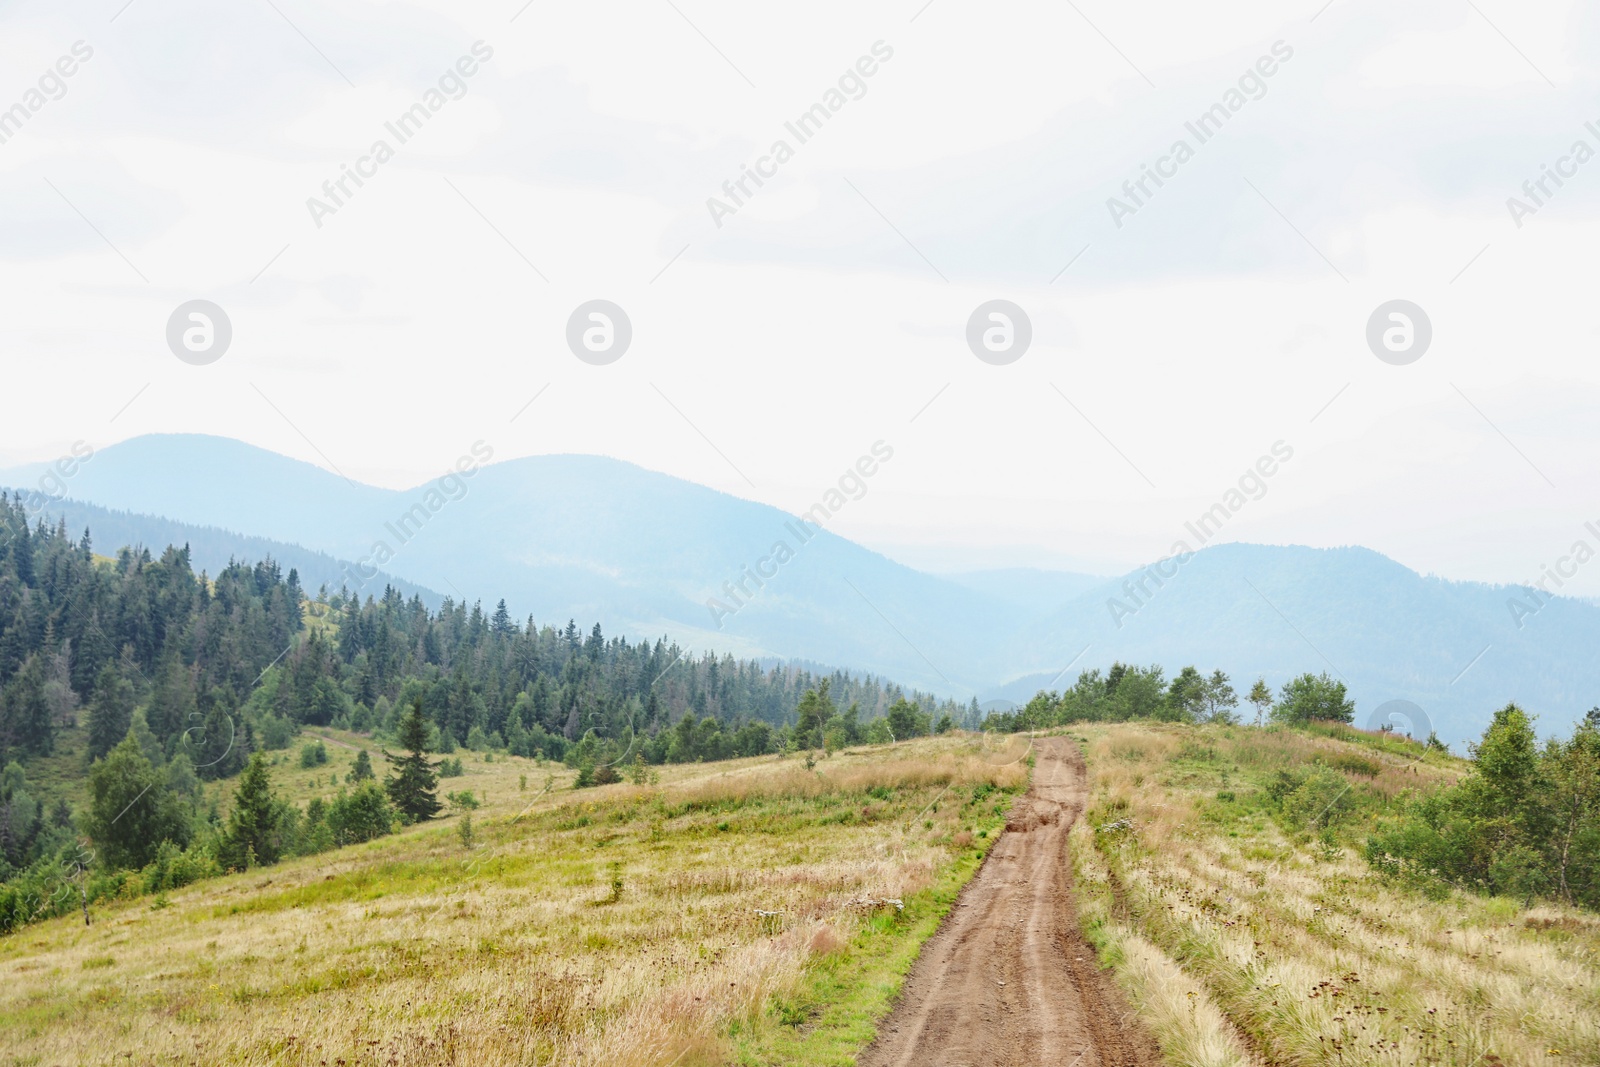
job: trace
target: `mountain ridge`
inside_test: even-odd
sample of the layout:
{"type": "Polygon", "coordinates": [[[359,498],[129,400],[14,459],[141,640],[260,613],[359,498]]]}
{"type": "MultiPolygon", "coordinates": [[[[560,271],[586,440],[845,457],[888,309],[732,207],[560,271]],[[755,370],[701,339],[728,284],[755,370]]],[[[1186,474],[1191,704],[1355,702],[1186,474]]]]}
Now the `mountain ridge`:
{"type": "MultiPolygon", "coordinates": [[[[1307,669],[1345,679],[1364,717],[1393,698],[1417,702],[1447,740],[1475,736],[1494,708],[1514,699],[1546,713],[1556,727],[1597,702],[1600,675],[1584,652],[1600,639],[1600,607],[1557,597],[1517,628],[1505,604],[1520,588],[1424,576],[1369,548],[1221,544],[1112,578],[1018,568],[935,575],[917,570],[822,528],[797,545],[795,515],[608,456],[569,453],[488,461],[492,456],[464,455],[452,471],[403,491],[377,488],[232,439],[195,435],[154,435],[103,448],[62,481],[69,501],[132,513],[125,523],[167,521],[232,530],[341,561],[346,579],[373,593],[377,568],[389,578],[466,600],[508,601],[517,616],[597,618],[615,633],[666,634],[688,646],[784,660],[803,659],[866,671],[962,699],[1028,698],[1030,688],[1070,685],[1079,670],[1122,661],[1228,670],[1241,692],[1259,675],[1275,687],[1307,669]],[[793,553],[778,566],[769,557],[776,539],[788,539],[793,553]]],[[[28,484],[46,465],[0,470],[0,483],[28,484]]]]}

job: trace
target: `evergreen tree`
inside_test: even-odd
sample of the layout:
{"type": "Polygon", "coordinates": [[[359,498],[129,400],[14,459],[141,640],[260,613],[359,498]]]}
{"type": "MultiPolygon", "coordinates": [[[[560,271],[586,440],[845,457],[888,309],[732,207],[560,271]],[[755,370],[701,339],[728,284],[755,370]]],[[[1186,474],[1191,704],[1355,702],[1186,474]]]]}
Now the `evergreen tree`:
{"type": "Polygon", "coordinates": [[[133,685],[121,675],[109,660],[97,675],[87,717],[87,748],[90,761],[103,757],[127,735],[131,726],[135,702],[133,685]]]}
{"type": "Polygon", "coordinates": [[[234,796],[234,801],[221,851],[224,865],[230,868],[243,869],[253,865],[275,864],[282,852],[278,825],[281,811],[272,789],[269,771],[264,756],[258,752],[250,758],[234,796]]]}
{"type": "Polygon", "coordinates": [[[352,784],[367,780],[371,780],[375,777],[369,754],[366,750],[362,749],[356,758],[349,776],[349,780],[352,784]]]}
{"type": "Polygon", "coordinates": [[[794,733],[795,742],[798,747],[807,748],[822,747],[824,729],[837,712],[830,696],[830,683],[826,678],[816,690],[808,690],[802,698],[797,708],[798,718],[794,733]]]}
{"type": "Polygon", "coordinates": [[[0,758],[9,758],[16,753],[48,755],[54,748],[54,725],[46,692],[46,676],[43,655],[36,654],[28,657],[15,677],[0,693],[0,758]]]}
{"type": "Polygon", "coordinates": [[[144,710],[137,707],[133,713],[127,736],[134,739],[140,750],[148,761],[153,764],[161,762],[163,758],[162,748],[158,740],[148,726],[144,710]]]}
{"type": "Polygon", "coordinates": [[[174,755],[186,754],[201,779],[213,780],[237,774],[245,765],[249,749],[233,715],[230,700],[225,691],[218,691],[206,697],[206,711],[192,713],[192,722],[179,736],[173,749],[174,755]]]}
{"type": "Polygon", "coordinates": [[[386,789],[393,804],[407,821],[414,822],[433,818],[442,807],[437,795],[437,765],[427,760],[427,726],[422,716],[420,702],[414,702],[400,723],[398,734],[399,744],[409,751],[408,755],[396,756],[384,751],[384,755],[396,772],[386,781],[386,789]]]}

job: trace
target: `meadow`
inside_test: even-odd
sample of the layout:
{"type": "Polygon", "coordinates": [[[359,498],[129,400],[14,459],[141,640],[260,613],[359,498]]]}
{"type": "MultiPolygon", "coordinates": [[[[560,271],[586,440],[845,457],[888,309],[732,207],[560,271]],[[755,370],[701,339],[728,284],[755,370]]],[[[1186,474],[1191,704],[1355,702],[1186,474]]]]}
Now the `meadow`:
{"type": "Polygon", "coordinates": [[[1173,1064],[1207,1067],[1280,1064],[1356,1067],[1528,1065],[1532,1067],[1600,1063],[1600,916],[1585,911],[1396,882],[1377,873],[1359,852],[1365,831],[1409,791],[1452,783],[1464,772],[1465,763],[1395,738],[1376,738],[1341,727],[1318,734],[1283,729],[1111,725],[1074,728],[1086,751],[1091,791],[1089,815],[1071,834],[1084,927],[1173,1064]],[[1312,781],[1343,787],[1287,789],[1311,768],[1322,775],[1312,781]]]}
{"type": "MultiPolygon", "coordinates": [[[[888,1007],[901,978],[1001,829],[1012,796],[1027,784],[1026,738],[1000,743],[954,735],[836,753],[813,763],[801,755],[662,767],[652,784],[572,789],[573,771],[558,764],[460,751],[465,775],[441,780],[441,793],[471,791],[478,805],[368,843],[197,883],[162,895],[99,903],[87,928],[78,916],[39,922],[0,942],[0,1064],[276,1064],[280,1065],[850,1063],[888,1007]]],[[[330,793],[368,738],[318,729],[300,739],[325,738],[329,763],[302,770],[290,748],[272,770],[280,795],[300,802],[330,793]]],[[[231,781],[207,787],[225,802],[231,781]]]]}

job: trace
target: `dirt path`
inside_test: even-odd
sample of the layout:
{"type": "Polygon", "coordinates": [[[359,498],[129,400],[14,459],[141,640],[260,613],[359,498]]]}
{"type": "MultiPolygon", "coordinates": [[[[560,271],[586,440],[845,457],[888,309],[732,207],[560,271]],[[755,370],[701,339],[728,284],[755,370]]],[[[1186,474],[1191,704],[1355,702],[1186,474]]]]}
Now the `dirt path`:
{"type": "Polygon", "coordinates": [[[362,751],[361,747],[356,745],[337,740],[330,737],[307,730],[306,734],[328,744],[349,749],[355,751],[362,751]]]}
{"type": "Polygon", "coordinates": [[[862,1067],[1037,1067],[1153,1067],[1161,1062],[1157,1047],[1134,1024],[1108,974],[1102,973],[1076,922],[1067,834],[1084,807],[1087,785],[1081,753],[1063,737],[1036,741],[1037,761],[1029,793],[1014,806],[1006,830],[939,930],[924,947],[876,1041],[858,1059],[862,1067]]]}

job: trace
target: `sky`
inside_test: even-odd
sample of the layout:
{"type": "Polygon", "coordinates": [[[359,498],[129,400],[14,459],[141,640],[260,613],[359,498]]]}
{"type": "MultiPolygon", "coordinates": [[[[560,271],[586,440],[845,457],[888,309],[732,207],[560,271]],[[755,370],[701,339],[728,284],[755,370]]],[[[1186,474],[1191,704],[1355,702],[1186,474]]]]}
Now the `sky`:
{"type": "MultiPolygon", "coordinates": [[[[1572,2],[1269,3],[813,3],[789,8],[684,0],[595,4],[124,0],[9,3],[0,14],[0,342],[6,387],[0,465],[37,461],[158,431],[224,434],[389,488],[436,477],[481,440],[500,458],[563,452],[601,453],[799,513],[881,441],[894,454],[833,531],[930,570],[1036,565],[1111,574],[1166,555],[1194,516],[1241,495],[1222,540],[1372,547],[1426,574],[1529,583],[1583,542],[1600,550],[1600,500],[1591,489],[1600,446],[1593,258],[1600,196],[1595,14],[1572,2]],[[194,300],[222,309],[230,340],[188,315],[194,300]]],[[[1600,564],[1569,562],[1565,592],[1600,597],[1600,564]]]]}

